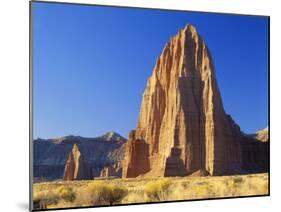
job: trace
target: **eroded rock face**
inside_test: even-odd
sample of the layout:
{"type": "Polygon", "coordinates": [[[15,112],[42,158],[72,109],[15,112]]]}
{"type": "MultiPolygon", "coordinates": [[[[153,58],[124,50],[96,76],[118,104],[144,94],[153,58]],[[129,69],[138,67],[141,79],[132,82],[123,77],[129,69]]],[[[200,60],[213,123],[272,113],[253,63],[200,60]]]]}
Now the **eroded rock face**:
{"type": "Polygon", "coordinates": [[[268,128],[266,128],[254,134],[246,136],[244,135],[241,142],[242,148],[242,161],[243,161],[242,165],[243,169],[247,171],[249,173],[257,173],[268,172],[269,170],[269,145],[268,128]]]}
{"type": "Polygon", "coordinates": [[[230,174],[234,170],[238,171],[241,167],[241,150],[240,141],[241,137],[240,128],[224,110],[220,93],[217,84],[214,67],[210,53],[205,43],[192,25],[188,25],[183,29],[166,44],[161,55],[157,60],[152,74],[148,81],[143,97],[137,128],[130,133],[123,163],[123,177],[151,176],[155,177],[160,176],[175,176],[188,175],[198,171],[214,175],[230,174]]]}
{"type": "Polygon", "coordinates": [[[134,130],[130,132],[126,146],[125,153],[125,157],[123,161],[123,170],[122,177],[135,177],[143,174],[149,171],[150,169],[150,161],[149,144],[144,141],[146,140],[136,138],[136,130],[135,132],[134,130]]]}
{"type": "Polygon", "coordinates": [[[262,142],[248,137],[244,137],[242,144],[242,148],[243,152],[242,153],[243,159],[243,163],[242,165],[243,169],[249,173],[259,173],[268,172],[269,170],[269,143],[267,142],[262,142]]]}
{"type": "Polygon", "coordinates": [[[114,165],[105,167],[101,170],[100,175],[100,177],[106,177],[104,178],[111,177],[121,177],[122,175],[122,164],[123,163],[119,162],[115,164],[114,165]]]}
{"type": "Polygon", "coordinates": [[[69,154],[68,159],[66,163],[65,168],[63,179],[64,180],[85,180],[92,179],[92,172],[90,167],[88,163],[83,158],[80,151],[79,150],[77,145],[75,144],[74,143],[72,150],[69,154]]]}

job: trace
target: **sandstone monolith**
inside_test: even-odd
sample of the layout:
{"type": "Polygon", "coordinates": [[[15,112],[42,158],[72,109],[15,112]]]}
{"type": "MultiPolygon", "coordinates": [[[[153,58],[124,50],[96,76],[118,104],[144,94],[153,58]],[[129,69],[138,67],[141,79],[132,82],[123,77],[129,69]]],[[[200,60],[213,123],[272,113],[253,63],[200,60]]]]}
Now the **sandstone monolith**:
{"type": "Polygon", "coordinates": [[[69,154],[68,159],[66,163],[65,168],[63,179],[64,180],[84,180],[91,179],[92,177],[91,169],[87,162],[84,160],[78,147],[76,144],[74,144],[72,150],[69,154]]]}
{"type": "Polygon", "coordinates": [[[130,133],[125,152],[125,157],[123,163],[123,177],[135,177],[142,176],[146,177],[173,176],[180,176],[189,175],[193,173],[204,173],[204,175],[217,175],[230,174],[241,169],[241,152],[240,139],[241,137],[240,128],[224,110],[222,100],[216,78],[214,64],[209,50],[202,38],[198,33],[194,26],[188,24],[185,28],[180,30],[166,45],[156,63],[152,74],[148,80],[143,96],[142,101],[137,128],[130,133]]]}

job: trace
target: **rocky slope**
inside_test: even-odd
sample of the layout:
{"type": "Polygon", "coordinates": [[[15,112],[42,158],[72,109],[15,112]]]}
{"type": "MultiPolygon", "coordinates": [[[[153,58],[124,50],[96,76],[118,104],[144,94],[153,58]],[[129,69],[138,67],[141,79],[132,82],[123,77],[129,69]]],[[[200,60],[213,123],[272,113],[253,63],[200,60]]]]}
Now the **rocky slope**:
{"type": "Polygon", "coordinates": [[[38,139],[34,140],[34,180],[49,180],[62,179],[64,174],[65,166],[67,162],[68,157],[72,150],[74,145],[76,144],[84,159],[89,164],[91,171],[92,177],[99,176],[102,168],[112,165],[119,161],[123,161],[122,160],[124,156],[124,151],[126,139],[119,135],[114,133],[109,139],[108,137],[108,133],[103,136],[95,138],[86,138],[78,136],[68,136],[59,138],[51,139],[38,139]]]}
{"type": "Polygon", "coordinates": [[[243,138],[239,127],[224,110],[221,97],[216,79],[215,70],[210,52],[207,46],[196,30],[192,25],[187,25],[184,29],[180,30],[166,45],[156,63],[152,74],[148,81],[143,96],[138,124],[136,129],[130,132],[123,162],[123,177],[132,177],[145,176],[149,177],[166,176],[180,176],[189,175],[195,173],[206,173],[203,175],[221,175],[237,173],[241,173],[243,168],[243,152],[241,143],[243,138]]]}

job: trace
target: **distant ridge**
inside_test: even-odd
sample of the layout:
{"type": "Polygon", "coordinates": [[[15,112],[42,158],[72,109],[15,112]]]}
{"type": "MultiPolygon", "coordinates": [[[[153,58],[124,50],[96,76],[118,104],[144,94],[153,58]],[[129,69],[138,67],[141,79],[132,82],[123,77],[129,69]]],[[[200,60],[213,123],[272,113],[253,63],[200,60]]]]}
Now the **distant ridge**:
{"type": "Polygon", "coordinates": [[[268,140],[268,127],[265,128],[256,132],[254,138],[263,142],[267,142],[268,140]]]}
{"type": "Polygon", "coordinates": [[[119,134],[113,131],[111,131],[106,133],[100,137],[98,138],[100,138],[107,141],[119,141],[124,142],[127,140],[119,134]]]}
{"type": "Polygon", "coordinates": [[[77,135],[69,135],[60,137],[52,138],[45,139],[41,138],[34,139],[34,141],[49,141],[53,142],[58,143],[69,141],[77,141],[94,140],[110,141],[115,142],[125,142],[127,139],[122,136],[118,133],[113,131],[109,131],[107,132],[101,136],[95,137],[85,137],[77,135]]]}
{"type": "Polygon", "coordinates": [[[250,134],[244,133],[243,131],[243,135],[247,137],[253,138],[259,141],[263,142],[267,142],[269,138],[268,135],[268,127],[265,127],[265,128],[258,131],[254,133],[250,134]]]}
{"type": "Polygon", "coordinates": [[[100,175],[100,171],[105,167],[111,166],[123,160],[126,139],[116,132],[110,131],[99,137],[90,138],[79,136],[71,135],[60,137],[48,139],[43,139],[39,138],[34,140],[34,180],[42,180],[40,179],[48,180],[53,180],[62,179],[67,161],[67,160],[73,148],[75,145],[83,157],[83,160],[89,165],[91,172],[89,176],[95,177],[100,175]]]}

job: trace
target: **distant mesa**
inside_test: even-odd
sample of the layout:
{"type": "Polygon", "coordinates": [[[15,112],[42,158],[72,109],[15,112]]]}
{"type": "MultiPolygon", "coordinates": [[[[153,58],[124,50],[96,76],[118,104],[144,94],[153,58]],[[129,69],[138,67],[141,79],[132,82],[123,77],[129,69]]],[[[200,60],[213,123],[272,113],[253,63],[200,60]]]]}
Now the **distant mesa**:
{"type": "Polygon", "coordinates": [[[137,128],[130,133],[126,147],[122,176],[125,178],[142,176],[147,177],[180,176],[192,175],[193,173],[205,175],[224,175],[241,173],[252,171],[251,167],[255,165],[255,171],[262,171],[267,170],[267,163],[261,162],[266,160],[268,154],[267,147],[252,142],[249,146],[249,138],[244,139],[239,127],[224,110],[222,100],[216,79],[215,70],[211,54],[205,42],[192,25],[188,25],[177,33],[165,46],[160,56],[157,60],[151,76],[148,80],[143,96],[137,128]],[[251,154],[254,160],[250,159],[247,154],[251,154]]]}

